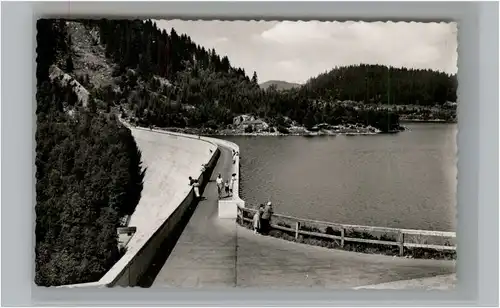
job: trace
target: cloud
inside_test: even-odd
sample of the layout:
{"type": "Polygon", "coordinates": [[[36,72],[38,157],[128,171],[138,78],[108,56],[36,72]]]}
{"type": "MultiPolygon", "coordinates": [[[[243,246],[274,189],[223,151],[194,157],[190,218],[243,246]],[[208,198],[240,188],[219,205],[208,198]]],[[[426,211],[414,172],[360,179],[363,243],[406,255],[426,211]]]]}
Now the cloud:
{"type": "Polygon", "coordinates": [[[277,65],[282,67],[285,68],[291,68],[297,65],[297,61],[285,60],[277,62],[277,65]]]}
{"type": "Polygon", "coordinates": [[[329,22],[311,21],[301,22],[285,21],[281,22],[227,21],[176,21],[157,21],[159,27],[170,29],[174,26],[178,33],[186,33],[197,43],[208,48],[215,48],[219,54],[228,56],[232,65],[243,68],[249,73],[256,71],[261,82],[273,79],[295,82],[304,82],[308,79],[337,66],[350,65],[359,63],[389,65],[403,67],[440,70],[449,73],[457,73],[457,25],[452,23],[382,22],[329,22]]]}
{"type": "Polygon", "coordinates": [[[304,43],[308,41],[320,41],[328,39],[330,36],[328,29],[318,22],[306,22],[308,23],[285,21],[279,23],[272,28],[261,33],[261,37],[266,40],[273,41],[280,43],[289,43],[293,44],[298,43],[304,43]]]}
{"type": "Polygon", "coordinates": [[[221,37],[214,39],[215,44],[216,43],[220,43],[227,42],[228,40],[228,38],[224,37],[221,37]]]}
{"type": "MultiPolygon", "coordinates": [[[[327,22],[311,21],[309,22],[282,22],[261,33],[260,38],[277,49],[288,49],[293,48],[297,54],[303,55],[302,60],[303,64],[311,59],[319,60],[330,68],[334,66],[364,63],[390,65],[398,67],[423,68],[429,68],[455,74],[457,70],[457,53],[456,24],[452,23],[378,22],[327,22]]],[[[316,67],[315,63],[310,63],[311,67],[316,67]]]]}

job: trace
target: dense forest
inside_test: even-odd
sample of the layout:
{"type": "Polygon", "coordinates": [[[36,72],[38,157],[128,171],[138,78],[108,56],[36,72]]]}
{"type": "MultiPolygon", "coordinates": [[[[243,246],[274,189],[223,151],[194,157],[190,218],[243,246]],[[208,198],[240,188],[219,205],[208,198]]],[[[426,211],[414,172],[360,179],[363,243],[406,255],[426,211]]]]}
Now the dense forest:
{"type": "Polygon", "coordinates": [[[428,70],[416,70],[412,69],[387,67],[379,65],[357,65],[337,68],[313,78],[308,81],[305,86],[309,97],[328,101],[337,100],[379,104],[400,105],[416,105],[425,106],[442,105],[447,102],[456,102],[457,96],[457,79],[444,73],[428,70]]]}
{"type": "Polygon", "coordinates": [[[49,67],[53,64],[59,64],[66,69],[71,68],[70,43],[67,36],[65,23],[51,20],[40,20],[37,24],[37,89],[36,176],[36,270],[35,281],[38,285],[47,286],[97,281],[119,258],[116,229],[119,225],[121,218],[132,213],[140,198],[144,173],[141,169],[141,155],[129,130],[120,123],[114,115],[104,112],[85,110],[76,105],[77,99],[71,87],[64,87],[56,80],[48,78],[49,67]],[[68,113],[67,109],[72,109],[73,113],[68,113]]]}
{"type": "Polygon", "coordinates": [[[309,80],[304,86],[280,92],[274,86],[264,90],[259,87],[256,71],[249,77],[243,69],[233,67],[227,57],[220,57],[214,49],[208,50],[194,42],[185,34],[179,35],[173,28],[170,33],[159,29],[152,21],[101,20],[85,22],[87,26],[99,28],[100,41],[106,48],[106,55],[117,64],[114,75],[119,77],[120,90],[111,97],[114,101],[125,102],[124,106],[131,110],[141,125],[150,125],[174,127],[202,127],[221,128],[231,123],[234,116],[241,114],[253,114],[273,123],[281,117],[287,117],[307,127],[322,123],[336,124],[349,123],[360,123],[373,126],[385,131],[398,126],[398,114],[390,110],[377,108],[373,104],[385,105],[392,104],[426,106],[441,105],[448,101],[456,101],[456,77],[428,70],[414,70],[390,68],[378,65],[361,65],[337,68],[309,80]],[[343,101],[362,102],[361,106],[339,104],[343,101]]]}

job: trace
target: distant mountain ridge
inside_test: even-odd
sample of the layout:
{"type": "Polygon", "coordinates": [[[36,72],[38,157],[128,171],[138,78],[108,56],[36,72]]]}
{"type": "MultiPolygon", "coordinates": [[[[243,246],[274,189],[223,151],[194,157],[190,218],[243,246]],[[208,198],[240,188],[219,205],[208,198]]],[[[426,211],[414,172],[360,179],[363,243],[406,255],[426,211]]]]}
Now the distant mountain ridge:
{"type": "Polygon", "coordinates": [[[272,85],[276,85],[278,91],[279,90],[288,90],[294,88],[300,87],[302,85],[301,84],[286,82],[287,81],[273,80],[269,80],[259,85],[261,89],[266,89],[272,85]]]}

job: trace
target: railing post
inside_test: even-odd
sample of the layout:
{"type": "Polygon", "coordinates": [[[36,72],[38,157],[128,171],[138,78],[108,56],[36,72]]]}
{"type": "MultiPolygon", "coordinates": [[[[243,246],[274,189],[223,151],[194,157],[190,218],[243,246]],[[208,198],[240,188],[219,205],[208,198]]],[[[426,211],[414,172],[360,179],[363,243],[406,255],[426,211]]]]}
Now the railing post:
{"type": "Polygon", "coordinates": [[[295,224],[295,239],[297,240],[299,236],[300,222],[297,221],[295,224]]]}
{"type": "Polygon", "coordinates": [[[404,255],[404,233],[401,231],[400,230],[398,235],[399,249],[399,255],[402,256],[404,255]]]}
{"type": "Polygon", "coordinates": [[[341,245],[342,249],[344,247],[345,239],[345,228],[341,228],[341,245]]]}

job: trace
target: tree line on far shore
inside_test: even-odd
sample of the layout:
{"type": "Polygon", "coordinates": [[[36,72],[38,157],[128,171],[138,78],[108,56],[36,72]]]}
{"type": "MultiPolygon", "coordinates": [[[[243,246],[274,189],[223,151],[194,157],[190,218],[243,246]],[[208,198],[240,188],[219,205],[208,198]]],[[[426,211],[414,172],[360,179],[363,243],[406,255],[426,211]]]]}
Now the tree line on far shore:
{"type": "Polygon", "coordinates": [[[243,69],[232,66],[227,56],[220,57],[213,48],[208,50],[192,41],[187,34],[178,34],[173,28],[169,33],[159,29],[152,21],[104,20],[84,21],[85,26],[99,29],[100,43],[106,47],[106,55],[116,63],[115,75],[120,79],[120,91],[113,93],[109,90],[100,98],[118,100],[131,111],[141,124],[174,127],[211,127],[220,129],[231,123],[234,116],[242,114],[253,114],[270,122],[281,116],[290,118],[307,127],[321,123],[338,124],[359,123],[373,126],[385,131],[398,126],[399,116],[398,112],[376,107],[372,105],[415,105],[424,107],[443,104],[456,100],[456,77],[434,71],[387,67],[379,65],[360,65],[336,68],[311,79],[303,86],[280,92],[272,86],[264,90],[259,87],[256,71],[250,78],[243,69]],[[363,102],[356,106],[346,106],[345,101],[363,102]]]}
{"type": "Polygon", "coordinates": [[[413,69],[388,67],[380,65],[370,65],[362,64],[336,68],[310,79],[304,86],[310,97],[315,99],[349,101],[363,102],[369,104],[400,105],[408,105],[427,106],[442,105],[448,102],[456,102],[457,96],[457,80],[455,75],[429,70],[413,69]]]}

